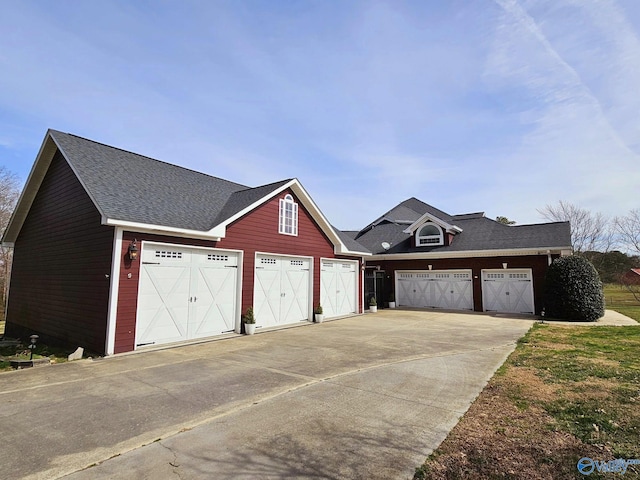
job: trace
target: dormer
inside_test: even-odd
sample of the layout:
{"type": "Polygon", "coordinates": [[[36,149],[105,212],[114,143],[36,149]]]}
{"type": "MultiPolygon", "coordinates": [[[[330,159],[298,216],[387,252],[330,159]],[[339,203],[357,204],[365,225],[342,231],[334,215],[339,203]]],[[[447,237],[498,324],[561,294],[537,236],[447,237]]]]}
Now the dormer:
{"type": "Polygon", "coordinates": [[[415,247],[428,247],[443,246],[450,243],[453,236],[462,232],[462,229],[443,220],[429,213],[426,213],[404,230],[404,233],[413,235],[415,247]]]}

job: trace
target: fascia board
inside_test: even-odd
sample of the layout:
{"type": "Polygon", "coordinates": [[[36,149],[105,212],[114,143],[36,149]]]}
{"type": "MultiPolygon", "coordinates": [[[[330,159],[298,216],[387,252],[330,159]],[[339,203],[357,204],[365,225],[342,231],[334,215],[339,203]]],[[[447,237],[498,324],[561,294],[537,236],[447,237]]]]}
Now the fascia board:
{"type": "Polygon", "coordinates": [[[188,238],[194,238],[213,241],[220,241],[221,237],[213,235],[209,232],[185,229],[160,225],[148,224],[107,218],[103,217],[102,224],[112,226],[121,227],[128,231],[161,235],[166,234],[173,236],[188,238]]]}
{"type": "Polygon", "coordinates": [[[272,198],[288,188],[290,188],[296,181],[295,179],[288,182],[282,186],[270,192],[269,193],[242,210],[217,225],[209,231],[209,234],[219,236],[224,238],[227,226],[249,213],[272,198]]]}
{"type": "Polygon", "coordinates": [[[49,167],[57,149],[57,145],[53,140],[48,130],[47,131],[30,172],[14,209],[2,239],[2,244],[6,246],[13,246],[21,229],[49,167]]]}
{"type": "Polygon", "coordinates": [[[462,232],[462,229],[456,226],[452,225],[433,215],[427,212],[417,220],[411,224],[408,228],[403,231],[403,233],[412,234],[417,230],[420,226],[428,221],[435,223],[447,231],[455,231],[459,233],[462,232]]]}
{"type": "Polygon", "coordinates": [[[370,260],[406,260],[452,258],[489,257],[508,256],[541,255],[547,255],[552,253],[563,255],[566,251],[566,247],[536,247],[538,248],[514,249],[479,250],[459,251],[427,252],[388,254],[375,254],[371,256],[370,260]]]}
{"type": "Polygon", "coordinates": [[[106,216],[104,211],[101,208],[99,204],[95,199],[90,191],[85,184],[82,178],[77,171],[75,167],[71,161],[69,161],[69,157],[62,147],[56,142],[54,137],[52,135],[51,137],[60,151],[77,179],[80,183],[94,205],[95,207],[103,218],[106,216]]]}
{"type": "Polygon", "coordinates": [[[350,252],[342,242],[318,207],[297,179],[293,179],[279,187],[247,207],[216,226],[208,232],[209,235],[224,238],[226,234],[226,227],[232,223],[286,190],[291,189],[297,196],[324,233],[329,237],[334,246],[334,252],[337,254],[356,254],[356,252],[350,252]]]}

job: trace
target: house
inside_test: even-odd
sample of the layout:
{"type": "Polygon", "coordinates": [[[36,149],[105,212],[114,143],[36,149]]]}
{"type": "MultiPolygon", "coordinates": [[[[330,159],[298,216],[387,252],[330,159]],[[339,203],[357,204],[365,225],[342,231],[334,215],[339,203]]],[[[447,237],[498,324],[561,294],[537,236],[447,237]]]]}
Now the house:
{"type": "Polygon", "coordinates": [[[629,270],[623,274],[621,280],[623,284],[630,285],[640,285],[640,268],[634,268],[629,270]]]}
{"type": "Polygon", "coordinates": [[[2,241],[15,249],[7,310],[6,334],[12,336],[39,335],[46,338],[82,346],[94,352],[107,355],[139,349],[148,346],[241,332],[241,314],[253,306],[258,329],[312,321],[313,305],[322,304],[326,318],[362,312],[362,257],[369,252],[348,236],[333,228],[298,180],[292,179],[252,188],[139,155],[70,134],[48,130],[2,241]]]}
{"type": "Polygon", "coordinates": [[[365,300],[376,297],[378,305],[384,305],[394,293],[397,306],[530,314],[539,313],[543,307],[544,277],[548,266],[554,258],[571,253],[571,236],[568,222],[513,226],[505,225],[485,217],[483,213],[451,215],[415,198],[411,198],[396,206],[359,231],[344,232],[372,253],[366,260],[365,300]]]}

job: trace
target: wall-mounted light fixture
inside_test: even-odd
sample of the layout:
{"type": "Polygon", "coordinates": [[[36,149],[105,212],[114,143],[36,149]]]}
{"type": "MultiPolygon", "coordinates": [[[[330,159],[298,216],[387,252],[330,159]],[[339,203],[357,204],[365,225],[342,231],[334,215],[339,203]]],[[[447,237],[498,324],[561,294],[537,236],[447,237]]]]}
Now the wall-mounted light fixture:
{"type": "Polygon", "coordinates": [[[134,261],[138,258],[138,254],[137,239],[135,239],[129,244],[128,251],[128,255],[130,259],[130,260],[134,261]]]}
{"type": "Polygon", "coordinates": [[[428,269],[431,270],[432,270],[432,265],[428,265],[428,269]]]}
{"type": "Polygon", "coordinates": [[[503,269],[507,269],[508,265],[507,263],[502,263],[502,265],[503,269]]]}

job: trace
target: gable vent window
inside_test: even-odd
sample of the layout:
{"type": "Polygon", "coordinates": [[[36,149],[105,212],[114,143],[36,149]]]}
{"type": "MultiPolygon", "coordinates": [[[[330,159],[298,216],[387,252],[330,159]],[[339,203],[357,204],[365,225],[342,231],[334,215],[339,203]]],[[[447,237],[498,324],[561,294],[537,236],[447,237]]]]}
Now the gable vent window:
{"type": "Polygon", "coordinates": [[[296,236],[298,235],[298,204],[294,202],[292,195],[288,194],[282,199],[280,199],[279,208],[279,233],[282,234],[296,236]]]}
{"type": "Polygon", "coordinates": [[[429,223],[423,226],[419,229],[417,234],[416,241],[417,246],[429,246],[444,245],[444,237],[441,228],[434,224],[429,223]]]}

